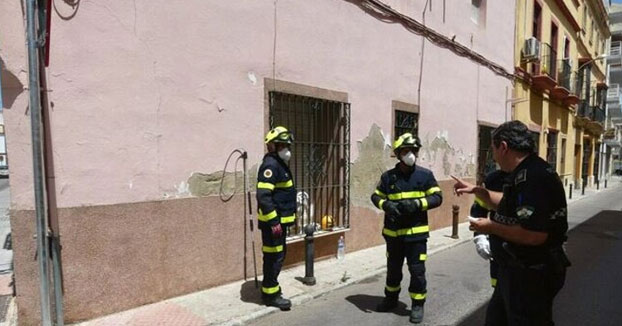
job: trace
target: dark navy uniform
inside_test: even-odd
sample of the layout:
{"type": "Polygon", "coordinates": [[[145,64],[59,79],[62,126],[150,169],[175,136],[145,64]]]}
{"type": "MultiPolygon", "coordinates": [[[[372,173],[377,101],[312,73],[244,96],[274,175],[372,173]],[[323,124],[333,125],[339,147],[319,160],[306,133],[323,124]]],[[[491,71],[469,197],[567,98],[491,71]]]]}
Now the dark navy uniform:
{"type": "Polygon", "coordinates": [[[262,294],[266,297],[274,297],[281,294],[281,289],[277,280],[286,254],[286,241],[287,227],[292,225],[295,221],[296,199],[296,193],[290,169],[276,153],[269,153],[264,156],[263,161],[258,171],[257,195],[258,209],[258,224],[262,234],[263,269],[262,294]],[[271,232],[271,227],[280,224],[283,230],[280,238],[274,239],[271,232]]]}
{"type": "Polygon", "coordinates": [[[427,211],[442,205],[442,193],[431,171],[419,166],[415,166],[410,173],[404,173],[399,169],[399,162],[396,167],[382,174],[381,179],[371,199],[375,206],[382,209],[387,201],[397,202],[400,208],[401,216],[396,216],[385,212],[383,235],[387,244],[387,276],[385,290],[386,298],[397,298],[401,289],[403,259],[406,258],[411,277],[409,291],[414,305],[423,305],[426,297],[425,261],[427,257],[427,239],[429,235],[428,216],[427,211]],[[412,207],[419,207],[413,211],[412,207]],[[412,205],[415,201],[417,205],[412,205]]]}
{"type": "Polygon", "coordinates": [[[495,222],[507,225],[518,225],[527,230],[547,233],[548,237],[544,244],[536,246],[529,246],[512,243],[494,235],[490,235],[491,251],[494,259],[499,265],[498,281],[488,307],[486,325],[553,325],[552,316],[553,299],[564,284],[566,267],[570,265],[562,247],[567,238],[567,208],[564,189],[557,173],[539,156],[532,154],[523,160],[506,179],[503,190],[503,197],[498,206],[498,211],[492,218],[495,222]]]}
{"type": "MultiPolygon", "coordinates": [[[[503,191],[503,184],[508,174],[501,170],[497,170],[490,173],[485,177],[484,184],[485,188],[492,191],[499,192],[503,191]]],[[[476,197],[470,211],[470,216],[474,217],[487,218],[490,216],[494,216],[496,212],[482,201],[476,197]]],[[[497,282],[498,266],[494,259],[490,259],[490,270],[491,286],[495,287],[497,282]]],[[[480,235],[475,231],[474,236],[480,235]]]]}

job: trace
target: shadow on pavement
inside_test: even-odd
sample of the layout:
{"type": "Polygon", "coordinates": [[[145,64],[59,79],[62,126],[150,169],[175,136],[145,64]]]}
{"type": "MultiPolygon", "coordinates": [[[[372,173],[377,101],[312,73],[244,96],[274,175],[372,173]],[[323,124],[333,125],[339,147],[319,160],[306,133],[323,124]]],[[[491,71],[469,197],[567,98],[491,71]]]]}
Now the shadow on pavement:
{"type": "MultiPolygon", "coordinates": [[[[255,280],[251,280],[243,283],[240,290],[240,297],[243,302],[254,303],[259,305],[263,305],[260,289],[255,287],[255,280]]],[[[258,283],[259,287],[261,287],[261,282],[258,283]]]]}
{"type": "MultiPolygon", "coordinates": [[[[345,298],[345,299],[357,307],[357,308],[366,313],[376,312],[376,306],[383,300],[384,296],[376,296],[361,294],[349,296],[345,298]]],[[[388,313],[393,313],[402,316],[410,316],[410,310],[408,309],[406,304],[400,301],[397,307],[388,313]]]]}
{"type": "MultiPolygon", "coordinates": [[[[568,232],[567,253],[573,265],[568,269],[566,281],[564,287],[556,297],[553,309],[554,322],[558,325],[622,325],[622,312],[618,308],[619,302],[622,302],[622,282],[619,282],[619,272],[622,268],[622,211],[604,210],[587,220],[568,232]]],[[[458,326],[484,325],[487,302],[460,322],[458,326]]]]}
{"type": "Polygon", "coordinates": [[[477,310],[472,313],[456,325],[459,326],[480,326],[484,325],[487,306],[487,303],[478,308],[477,310]]]}

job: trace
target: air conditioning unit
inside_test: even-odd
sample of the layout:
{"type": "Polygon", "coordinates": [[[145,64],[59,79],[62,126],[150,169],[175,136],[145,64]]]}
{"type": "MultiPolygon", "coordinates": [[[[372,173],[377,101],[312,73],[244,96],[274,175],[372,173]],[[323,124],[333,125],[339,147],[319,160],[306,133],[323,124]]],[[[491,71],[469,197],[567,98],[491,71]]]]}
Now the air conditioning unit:
{"type": "Polygon", "coordinates": [[[523,61],[529,62],[538,61],[539,61],[540,57],[540,42],[535,37],[531,37],[531,38],[525,40],[525,43],[523,48],[522,55],[523,61]]]}

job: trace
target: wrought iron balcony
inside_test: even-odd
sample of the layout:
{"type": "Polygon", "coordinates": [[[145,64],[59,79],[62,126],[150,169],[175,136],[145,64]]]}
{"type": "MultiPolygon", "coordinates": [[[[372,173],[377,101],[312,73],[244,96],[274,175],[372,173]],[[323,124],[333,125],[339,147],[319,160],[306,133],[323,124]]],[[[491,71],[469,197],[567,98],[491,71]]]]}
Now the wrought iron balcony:
{"type": "Polygon", "coordinates": [[[557,65],[557,55],[555,50],[547,43],[541,43],[540,61],[538,63],[534,63],[533,81],[536,88],[551,90],[554,89],[557,84],[557,76],[558,72],[557,65]]]}
{"type": "Polygon", "coordinates": [[[612,41],[611,44],[609,51],[609,54],[607,58],[607,63],[609,64],[618,65],[622,64],[622,41],[612,41]]]}

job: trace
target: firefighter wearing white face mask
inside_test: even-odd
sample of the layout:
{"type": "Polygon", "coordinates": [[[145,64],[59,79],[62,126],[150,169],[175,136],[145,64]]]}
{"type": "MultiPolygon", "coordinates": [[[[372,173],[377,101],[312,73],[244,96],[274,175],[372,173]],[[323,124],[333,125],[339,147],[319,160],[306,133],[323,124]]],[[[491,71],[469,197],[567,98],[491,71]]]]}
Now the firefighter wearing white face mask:
{"type": "Polygon", "coordinates": [[[394,168],[382,174],[380,181],[371,199],[375,206],[385,211],[383,235],[387,244],[387,274],[384,299],[377,307],[377,311],[388,311],[397,307],[404,259],[406,259],[411,278],[408,290],[412,300],[412,308],[409,320],[414,323],[420,323],[423,319],[423,306],[427,295],[425,273],[425,264],[429,232],[427,211],[442,205],[442,193],[431,171],[415,164],[421,144],[416,136],[406,132],[393,143],[393,150],[396,156],[400,161],[394,168]]]}
{"type": "Polygon", "coordinates": [[[290,148],[293,141],[293,136],[285,127],[279,126],[268,132],[265,138],[265,142],[268,150],[258,171],[257,195],[258,209],[258,224],[262,234],[263,270],[264,275],[262,283],[262,297],[266,305],[277,307],[283,310],[288,310],[291,306],[290,300],[283,298],[281,288],[277,279],[282,267],[286,252],[286,238],[287,228],[295,223],[296,199],[296,192],[291,172],[287,164],[291,156],[290,148]]]}

